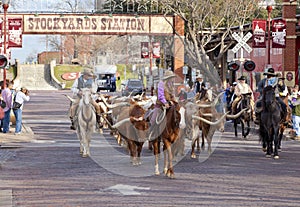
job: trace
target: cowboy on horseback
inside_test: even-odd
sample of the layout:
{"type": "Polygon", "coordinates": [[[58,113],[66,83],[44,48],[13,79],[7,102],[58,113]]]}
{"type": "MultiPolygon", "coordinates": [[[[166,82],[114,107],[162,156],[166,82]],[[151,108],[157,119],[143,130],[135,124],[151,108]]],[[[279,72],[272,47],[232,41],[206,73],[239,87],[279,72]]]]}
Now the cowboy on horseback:
{"type": "Polygon", "coordinates": [[[238,80],[239,81],[235,87],[234,94],[236,98],[233,100],[232,105],[232,114],[236,114],[237,112],[237,108],[238,104],[240,101],[242,97],[240,97],[244,94],[252,93],[251,94],[250,105],[252,114],[252,118],[253,120],[255,119],[254,106],[254,99],[253,92],[251,88],[246,82],[246,78],[245,76],[241,76],[238,80]]]}
{"type": "Polygon", "coordinates": [[[282,83],[281,85],[279,79],[273,68],[269,68],[263,75],[266,75],[267,77],[261,80],[258,84],[258,91],[260,94],[260,96],[256,103],[256,109],[255,114],[256,112],[256,118],[254,122],[254,123],[258,125],[260,122],[260,114],[262,110],[262,100],[261,100],[263,89],[268,86],[273,86],[271,87],[275,88],[275,96],[277,101],[280,105],[281,107],[281,111],[283,119],[284,121],[287,114],[287,109],[286,105],[279,96],[281,96],[279,94],[285,86],[282,83]]]}
{"type": "Polygon", "coordinates": [[[175,94],[174,96],[175,91],[173,82],[173,78],[177,77],[175,75],[172,71],[167,70],[164,75],[162,79],[158,84],[157,91],[156,90],[157,99],[153,113],[150,120],[151,125],[151,129],[153,129],[156,124],[155,125],[156,117],[157,117],[160,110],[164,107],[168,109],[169,108],[171,104],[175,102],[175,94]]]}
{"type": "MultiPolygon", "coordinates": [[[[97,85],[95,79],[96,79],[96,75],[94,73],[92,69],[86,68],[85,68],[82,74],[79,78],[75,80],[71,88],[71,90],[73,93],[73,97],[75,100],[75,102],[72,102],[70,107],[69,114],[71,122],[71,124],[70,129],[75,130],[74,122],[74,118],[76,115],[79,104],[79,101],[82,95],[82,93],[81,89],[85,88],[89,88],[94,95],[97,91],[97,85]]],[[[93,99],[92,104],[96,110],[96,114],[97,122],[100,123],[100,107],[93,99]]]]}

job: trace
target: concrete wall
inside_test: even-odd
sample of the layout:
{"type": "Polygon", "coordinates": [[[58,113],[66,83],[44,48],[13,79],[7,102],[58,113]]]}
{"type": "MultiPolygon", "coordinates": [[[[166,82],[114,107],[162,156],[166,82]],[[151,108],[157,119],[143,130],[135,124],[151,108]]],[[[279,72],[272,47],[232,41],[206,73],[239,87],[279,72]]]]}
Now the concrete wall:
{"type": "Polygon", "coordinates": [[[18,64],[18,61],[16,62],[17,66],[17,74],[15,80],[14,78],[15,86],[17,89],[21,87],[26,87],[30,90],[53,90],[57,89],[54,85],[52,79],[50,65],[48,64],[18,64]]]}

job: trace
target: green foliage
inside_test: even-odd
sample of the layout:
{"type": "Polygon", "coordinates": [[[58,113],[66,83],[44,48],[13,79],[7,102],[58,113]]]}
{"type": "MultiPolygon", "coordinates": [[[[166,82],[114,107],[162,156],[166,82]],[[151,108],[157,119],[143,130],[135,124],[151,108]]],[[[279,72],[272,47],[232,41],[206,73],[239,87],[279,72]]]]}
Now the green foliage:
{"type": "Polygon", "coordinates": [[[60,66],[55,66],[54,69],[54,74],[56,78],[59,82],[65,82],[66,84],[66,88],[70,88],[72,85],[74,81],[75,80],[63,80],[61,76],[66,73],[75,72],[81,72],[82,70],[82,66],[74,65],[58,65],[60,66]]]}

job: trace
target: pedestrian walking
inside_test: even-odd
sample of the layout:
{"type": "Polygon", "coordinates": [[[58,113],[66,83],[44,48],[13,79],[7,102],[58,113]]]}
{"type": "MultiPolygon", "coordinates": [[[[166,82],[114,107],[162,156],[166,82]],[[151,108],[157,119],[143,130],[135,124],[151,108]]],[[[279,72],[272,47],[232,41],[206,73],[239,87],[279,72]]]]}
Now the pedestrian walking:
{"type": "Polygon", "coordinates": [[[13,111],[16,120],[15,135],[19,135],[21,134],[22,126],[22,113],[25,101],[29,101],[30,99],[29,95],[29,91],[27,88],[23,87],[22,86],[21,90],[16,93],[14,97],[13,111]],[[17,106],[17,107],[14,106],[18,105],[17,106]],[[17,103],[19,104],[14,104],[17,103]]]}

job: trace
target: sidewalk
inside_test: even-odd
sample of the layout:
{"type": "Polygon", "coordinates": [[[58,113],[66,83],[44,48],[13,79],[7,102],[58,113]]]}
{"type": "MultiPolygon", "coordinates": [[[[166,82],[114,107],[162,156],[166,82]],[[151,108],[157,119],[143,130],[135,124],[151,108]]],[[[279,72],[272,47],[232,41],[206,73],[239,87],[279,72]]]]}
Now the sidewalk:
{"type": "Polygon", "coordinates": [[[19,144],[27,142],[30,142],[34,140],[34,134],[30,127],[24,124],[22,124],[22,131],[20,135],[16,135],[14,134],[15,130],[15,125],[11,125],[10,128],[10,132],[8,133],[1,133],[0,131],[0,142],[1,148],[10,147],[17,147],[19,144]]]}

